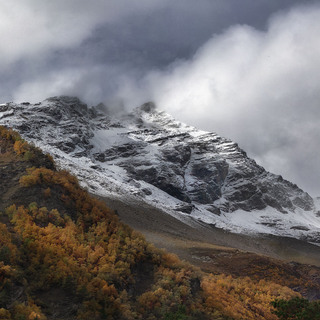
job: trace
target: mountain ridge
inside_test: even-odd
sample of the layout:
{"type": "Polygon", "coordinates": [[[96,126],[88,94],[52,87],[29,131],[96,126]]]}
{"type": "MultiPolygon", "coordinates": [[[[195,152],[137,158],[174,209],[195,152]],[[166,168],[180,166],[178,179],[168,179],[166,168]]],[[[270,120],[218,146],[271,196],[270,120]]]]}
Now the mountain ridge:
{"type": "Polygon", "coordinates": [[[71,170],[92,193],[120,198],[126,201],[145,202],[162,209],[176,218],[192,225],[199,220],[234,232],[247,233],[266,233],[297,238],[312,242],[319,242],[320,221],[317,209],[312,198],[297,186],[277,175],[273,175],[260,166],[233,142],[214,133],[198,130],[173,119],[170,115],[157,110],[154,104],[147,103],[128,113],[115,117],[107,113],[103,113],[102,106],[89,108],[76,97],[52,97],[40,103],[34,104],[25,103],[19,104],[9,103],[0,105],[0,123],[10,126],[18,130],[24,138],[52,154],[60,166],[71,170]]]}

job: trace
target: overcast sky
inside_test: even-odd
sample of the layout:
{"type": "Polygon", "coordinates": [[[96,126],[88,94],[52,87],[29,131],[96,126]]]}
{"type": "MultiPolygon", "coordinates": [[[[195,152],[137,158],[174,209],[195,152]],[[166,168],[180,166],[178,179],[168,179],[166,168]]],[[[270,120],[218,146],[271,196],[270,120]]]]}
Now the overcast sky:
{"type": "Polygon", "coordinates": [[[52,1],[36,0],[0,0],[0,102],[15,101],[37,102],[54,95],[76,95],[90,105],[103,102],[115,109],[122,107],[131,108],[150,100],[155,101],[159,109],[164,109],[180,120],[206,130],[214,131],[237,142],[247,153],[268,170],[281,175],[295,183],[314,196],[320,196],[320,16],[320,1],[284,0],[100,0],[56,0],[52,1]]]}

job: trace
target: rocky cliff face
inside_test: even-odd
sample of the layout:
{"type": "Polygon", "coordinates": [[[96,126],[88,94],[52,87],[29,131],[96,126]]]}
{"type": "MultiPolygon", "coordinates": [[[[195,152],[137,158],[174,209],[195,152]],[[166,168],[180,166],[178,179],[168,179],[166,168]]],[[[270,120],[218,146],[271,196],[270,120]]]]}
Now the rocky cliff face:
{"type": "Polygon", "coordinates": [[[0,106],[0,123],[17,129],[25,139],[32,142],[53,155],[61,166],[70,169],[92,192],[102,195],[107,194],[130,201],[145,202],[161,208],[180,219],[195,219],[237,232],[257,232],[277,234],[305,239],[311,241],[319,241],[320,221],[312,198],[295,185],[274,174],[267,172],[253,160],[247,157],[245,152],[239,148],[237,144],[216,134],[198,130],[177,121],[166,113],[157,111],[153,103],[148,103],[116,119],[105,111],[102,105],[90,109],[76,98],[64,97],[54,97],[37,104],[24,103],[20,104],[8,103],[0,106]]]}

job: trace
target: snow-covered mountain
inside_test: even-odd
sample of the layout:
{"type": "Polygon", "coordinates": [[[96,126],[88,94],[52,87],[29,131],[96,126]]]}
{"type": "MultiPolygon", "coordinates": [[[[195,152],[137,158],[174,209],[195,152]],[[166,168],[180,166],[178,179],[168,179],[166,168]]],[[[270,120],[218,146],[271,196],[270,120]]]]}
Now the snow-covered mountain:
{"type": "Polygon", "coordinates": [[[69,170],[75,174],[83,185],[93,193],[103,196],[118,198],[126,202],[146,203],[161,209],[186,223],[199,220],[237,233],[265,233],[293,237],[316,243],[320,243],[320,219],[318,211],[313,200],[308,194],[280,176],[268,172],[251,159],[239,148],[237,144],[214,133],[201,131],[177,121],[167,114],[156,110],[154,104],[146,103],[132,112],[122,115],[117,118],[107,112],[103,105],[89,108],[76,98],[66,97],[52,97],[40,103],[32,104],[26,102],[21,104],[9,103],[0,105],[0,124],[9,126],[19,131],[22,136],[52,155],[61,167],[69,170]]]}

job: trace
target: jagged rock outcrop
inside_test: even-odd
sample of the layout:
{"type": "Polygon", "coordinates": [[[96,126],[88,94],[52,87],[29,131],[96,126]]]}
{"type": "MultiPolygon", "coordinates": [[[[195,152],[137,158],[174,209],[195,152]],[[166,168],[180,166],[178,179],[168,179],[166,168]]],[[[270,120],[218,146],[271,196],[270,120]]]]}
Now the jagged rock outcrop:
{"type": "Polygon", "coordinates": [[[235,143],[214,133],[204,132],[178,122],[166,113],[158,111],[153,103],[147,103],[129,113],[115,119],[112,115],[103,112],[103,106],[89,108],[76,98],[66,97],[54,97],[37,104],[19,104],[9,103],[0,106],[0,123],[16,128],[24,137],[52,154],[61,166],[70,169],[92,192],[113,194],[124,198],[132,197],[137,201],[145,201],[159,207],[176,216],[187,214],[196,219],[238,232],[264,232],[299,237],[318,242],[320,221],[315,215],[316,209],[312,198],[297,186],[279,176],[268,172],[247,156],[245,152],[235,143]]]}

